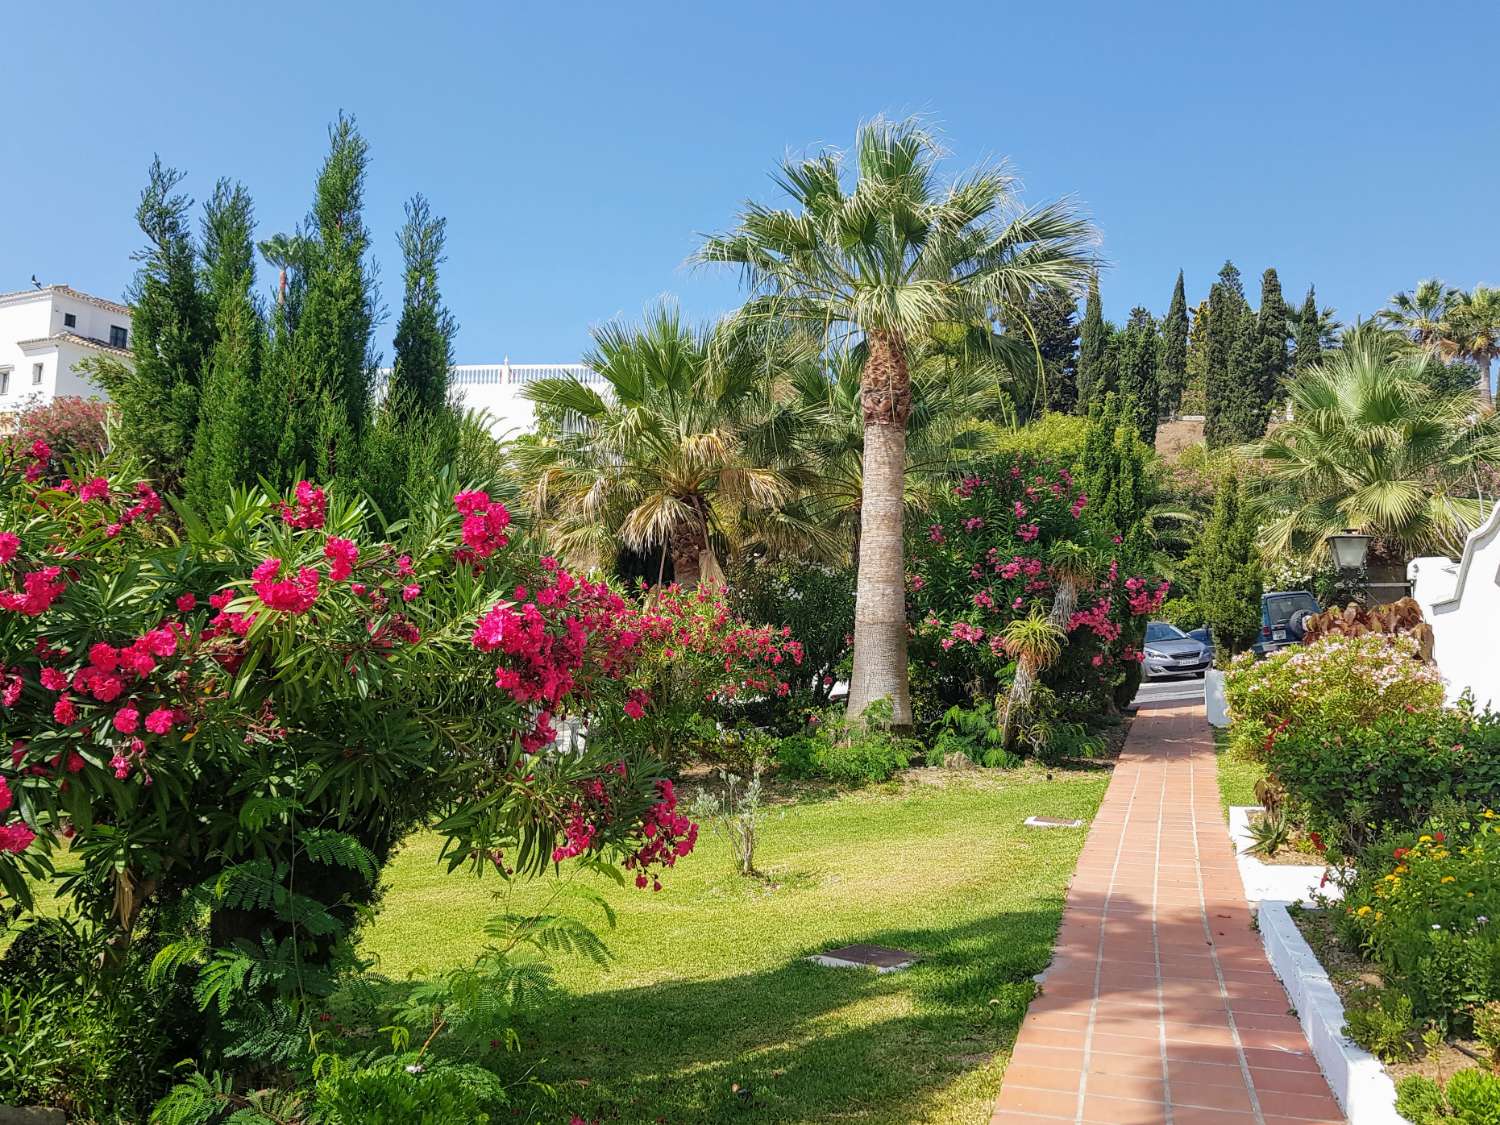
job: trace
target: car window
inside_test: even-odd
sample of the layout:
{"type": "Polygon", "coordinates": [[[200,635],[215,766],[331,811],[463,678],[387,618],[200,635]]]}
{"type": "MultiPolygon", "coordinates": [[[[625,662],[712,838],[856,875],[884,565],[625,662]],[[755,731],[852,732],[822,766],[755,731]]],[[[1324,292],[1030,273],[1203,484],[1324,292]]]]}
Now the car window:
{"type": "Polygon", "coordinates": [[[1145,638],[1147,642],[1183,639],[1185,634],[1176,627],[1164,622],[1152,622],[1148,624],[1145,638]]]}
{"type": "Polygon", "coordinates": [[[1267,598],[1265,604],[1265,612],[1271,625],[1285,625],[1295,613],[1305,610],[1311,613],[1318,613],[1320,608],[1315,598],[1309,593],[1296,593],[1267,598]]]}

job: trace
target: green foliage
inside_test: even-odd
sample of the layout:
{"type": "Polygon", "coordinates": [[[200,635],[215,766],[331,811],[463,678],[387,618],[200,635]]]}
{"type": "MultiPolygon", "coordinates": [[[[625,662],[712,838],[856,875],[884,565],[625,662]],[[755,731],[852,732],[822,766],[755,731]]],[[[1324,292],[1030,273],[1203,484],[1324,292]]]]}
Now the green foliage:
{"type": "Polygon", "coordinates": [[[1097,274],[1090,277],[1084,318],[1082,322],[1076,380],[1077,384],[1077,409],[1083,414],[1116,387],[1117,373],[1110,350],[1111,328],[1103,318],[1097,274]]]}
{"type": "Polygon", "coordinates": [[[1432,1079],[1415,1075],[1402,1079],[1397,1085],[1396,1111],[1415,1125],[1500,1125],[1500,1076],[1475,1068],[1468,1068],[1457,1072],[1448,1079],[1446,1090],[1432,1079]]]}
{"type": "Polygon", "coordinates": [[[813,735],[782,738],[776,752],[777,769],[791,777],[820,777],[846,785],[860,785],[883,781],[922,757],[921,746],[913,740],[889,731],[890,707],[889,701],[876,701],[860,719],[848,720],[840,710],[833,709],[815,718],[813,735]]]}
{"type": "Polygon", "coordinates": [[[389,380],[366,437],[358,478],[384,517],[391,521],[404,518],[413,503],[419,503],[425,484],[455,459],[459,440],[458,408],[448,401],[452,348],[456,325],[441,300],[437,271],[444,258],[445,220],[432,215],[428,201],[418,194],[406,206],[406,221],[399,235],[404,259],[404,286],[402,307],[395,334],[395,356],[389,380]]]}
{"type": "Polygon", "coordinates": [[[184,174],[162,165],[160,158],[153,160],[135,217],[148,245],[135,256],[140,265],[132,286],[131,365],[105,360],[92,365],[92,371],[119,410],[118,444],[147,464],[157,479],[172,488],[182,479],[197,423],[202,367],[214,341],[213,313],[199,284],[197,250],[188,219],[191,200],[176,190],[184,174]]]}
{"type": "Polygon", "coordinates": [[[1411,998],[1395,988],[1372,988],[1367,986],[1352,993],[1346,1000],[1344,1034],[1384,1062],[1390,1063],[1410,1059],[1414,1052],[1413,1038],[1416,1027],[1411,998]]]}
{"type": "Polygon", "coordinates": [[[1272,858],[1291,842],[1293,826],[1284,808],[1266,809],[1258,815],[1249,823],[1249,832],[1252,842],[1251,853],[1268,858],[1272,858]]]}
{"type": "Polygon", "coordinates": [[[1162,322],[1158,355],[1157,382],[1159,391],[1158,410],[1161,417],[1174,416],[1180,409],[1189,378],[1188,364],[1190,323],[1185,294],[1184,275],[1180,269],[1167,314],[1162,322]]]}
{"type": "Polygon", "coordinates": [[[1119,339],[1117,386],[1125,406],[1126,419],[1133,425],[1142,442],[1149,447],[1154,445],[1159,415],[1158,353],[1160,345],[1157,323],[1148,310],[1142,307],[1135,307],[1119,339]]]}
{"type": "Polygon", "coordinates": [[[362,215],[369,148],[350,117],[342,116],[329,128],[329,152],[318,177],[310,219],[315,237],[307,244],[304,261],[305,287],[295,328],[274,378],[288,404],[276,445],[277,479],[288,479],[298,466],[327,481],[358,476],[360,444],[370,412],[374,365],[370,342],[375,315],[375,296],[368,261],[369,234],[362,215]]]}
{"type": "Polygon", "coordinates": [[[1063,286],[1049,285],[1030,290],[1022,301],[1004,316],[1007,332],[1016,334],[1035,354],[1039,354],[1042,368],[1041,382],[1034,397],[1038,412],[1072,412],[1078,403],[1077,375],[1080,329],[1077,319],[1077,298],[1071,290],[1063,286]]]}
{"type": "Polygon", "coordinates": [[[1500,915],[1500,832],[1492,809],[1469,820],[1452,813],[1432,823],[1446,823],[1447,831],[1435,827],[1421,833],[1397,832],[1366,848],[1358,859],[1356,874],[1346,888],[1343,914],[1338,917],[1346,939],[1378,965],[1386,981],[1407,996],[1418,1018],[1435,1020],[1446,1028],[1473,1020],[1473,1008],[1500,998],[1500,929],[1489,920],[1500,915]]]}
{"type": "Polygon", "coordinates": [[[1287,350],[1289,311],[1284,300],[1278,276],[1274,269],[1267,269],[1263,275],[1261,300],[1256,323],[1256,348],[1252,408],[1258,409],[1261,420],[1255,438],[1263,434],[1274,404],[1285,395],[1284,381],[1288,370],[1288,355],[1287,350]]]}
{"type": "Polygon", "coordinates": [[[1297,318],[1293,363],[1296,374],[1301,375],[1319,363],[1322,357],[1321,334],[1321,323],[1314,287],[1310,286],[1297,318]]]}
{"type": "Polygon", "coordinates": [[[1201,628],[1206,622],[1205,614],[1195,598],[1190,595],[1170,597],[1163,605],[1157,617],[1185,631],[1201,628]]]}
{"type": "Polygon", "coordinates": [[[954,706],[944,713],[937,736],[927,753],[928,764],[943,766],[952,755],[959,755],[977,764],[1007,768],[1020,764],[1020,758],[1005,752],[1003,730],[997,722],[994,707],[982,700],[972,707],[954,706]]]}
{"type": "Polygon", "coordinates": [[[1243,391],[1236,383],[1236,344],[1240,347],[1239,366],[1244,367],[1253,356],[1253,319],[1244,295],[1239,273],[1231,262],[1226,262],[1211,290],[1207,305],[1203,356],[1206,405],[1205,438],[1210,448],[1241,441],[1237,410],[1243,391]]]}
{"type": "Polygon", "coordinates": [[[243,186],[220,181],[205,209],[202,250],[207,301],[216,335],[204,368],[198,421],[187,463],[184,494],[191,507],[216,523],[236,486],[250,482],[264,463],[263,437],[257,398],[265,328],[252,295],[254,282],[253,207],[243,186]]]}
{"type": "Polygon", "coordinates": [[[418,1062],[403,1064],[401,1059],[391,1059],[369,1067],[340,1069],[317,1083],[316,1104],[329,1125],[446,1125],[461,1122],[483,1125],[492,1119],[484,1109],[504,1099],[504,1090],[497,1077],[477,1067],[437,1065],[418,1062]]]}
{"type": "Polygon", "coordinates": [[[804,656],[799,679],[791,694],[776,709],[784,717],[807,706],[825,707],[841,663],[847,658],[853,626],[855,576],[852,569],[792,559],[780,560],[751,556],[730,570],[728,581],[729,600],[737,615],[748,622],[786,628],[802,643],[804,656]]]}
{"type": "Polygon", "coordinates": [[[1195,598],[1219,650],[1233,654],[1252,645],[1260,630],[1262,585],[1260,559],[1256,546],[1256,525],[1245,503],[1240,479],[1228,475],[1217,484],[1212,514],[1193,553],[1193,570],[1200,576],[1195,598]]]}
{"type": "Polygon", "coordinates": [[[1500,1067],[1500,1000],[1491,1000],[1474,1008],[1471,1013],[1474,1035],[1490,1054],[1492,1067],[1500,1067]]]}

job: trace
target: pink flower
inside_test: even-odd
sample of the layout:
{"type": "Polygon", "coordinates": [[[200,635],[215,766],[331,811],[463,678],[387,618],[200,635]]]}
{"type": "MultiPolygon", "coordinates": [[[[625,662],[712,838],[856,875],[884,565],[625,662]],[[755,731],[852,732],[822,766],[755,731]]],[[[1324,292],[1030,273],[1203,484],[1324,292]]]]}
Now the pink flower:
{"type": "Polygon", "coordinates": [[[396,559],[396,571],[398,575],[403,577],[408,576],[413,572],[413,564],[410,556],[403,554],[396,559]]]}
{"type": "Polygon", "coordinates": [[[410,584],[402,588],[401,594],[403,601],[409,602],[420,596],[422,589],[420,585],[416,584],[410,584]]]}
{"type": "Polygon", "coordinates": [[[235,595],[233,589],[225,589],[214,594],[209,597],[209,601],[210,607],[216,610],[222,610],[232,602],[235,595]]]}
{"type": "Polygon", "coordinates": [[[40,682],[45,689],[56,692],[65,691],[68,685],[67,676],[59,670],[50,666],[45,666],[40,673],[40,682]]]}
{"type": "Polygon", "coordinates": [[[92,501],[96,500],[105,501],[109,500],[110,488],[108,481],[101,477],[94,477],[79,487],[77,495],[80,501],[92,501]]]}
{"type": "Polygon", "coordinates": [[[252,571],[252,588],[263,603],[269,608],[292,614],[301,614],[311,608],[319,594],[319,576],[317,571],[306,567],[300,568],[295,580],[277,579],[283,561],[273,557],[265,560],[252,571]]]}
{"type": "Polygon", "coordinates": [[[324,548],[324,556],[330,561],[329,578],[331,582],[338,582],[348,578],[357,562],[359,554],[358,546],[349,539],[331,536],[324,548]]]}
{"type": "Polygon", "coordinates": [[[0,826],[0,851],[18,854],[26,850],[35,838],[37,834],[24,824],[19,822],[10,825],[0,826]]]}
{"type": "Polygon", "coordinates": [[[176,600],[175,605],[179,612],[186,613],[191,612],[196,608],[197,602],[196,596],[190,592],[180,595],[176,600]]]}
{"type": "Polygon", "coordinates": [[[106,673],[114,671],[119,665],[119,651],[112,646],[103,642],[97,642],[90,647],[88,655],[90,664],[96,669],[106,673]]]}
{"type": "Polygon", "coordinates": [[[140,721],[140,715],[138,710],[132,706],[126,706],[115,713],[112,720],[112,724],[117,731],[128,734],[132,734],[138,729],[140,721]]]}
{"type": "Polygon", "coordinates": [[[295,507],[286,503],[281,504],[281,518],[291,527],[307,530],[323,528],[326,516],[326,496],[323,490],[315,487],[306,481],[300,481],[295,488],[295,507]]]}
{"type": "Polygon", "coordinates": [[[146,717],[145,722],[146,729],[153,734],[162,735],[170,732],[173,726],[173,714],[170,709],[161,708],[151,711],[146,717]]]}
{"type": "Polygon", "coordinates": [[[77,718],[76,708],[70,699],[65,696],[59,698],[54,705],[53,712],[54,721],[64,726],[71,725],[77,718]]]}
{"type": "Polygon", "coordinates": [[[14,799],[6,779],[0,775],[0,813],[8,810],[12,805],[14,799]]]}
{"type": "Polygon", "coordinates": [[[0,532],[0,566],[9,565],[16,555],[20,546],[20,541],[18,536],[10,532],[0,532]]]}

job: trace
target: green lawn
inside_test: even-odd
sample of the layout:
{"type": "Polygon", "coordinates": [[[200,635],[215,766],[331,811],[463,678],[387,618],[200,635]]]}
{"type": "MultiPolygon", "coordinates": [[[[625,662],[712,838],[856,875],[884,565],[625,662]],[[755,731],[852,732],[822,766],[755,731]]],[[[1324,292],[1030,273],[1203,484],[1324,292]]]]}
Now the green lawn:
{"type": "MultiPolygon", "coordinates": [[[[723,843],[709,837],[667,877],[661,894],[601,885],[619,912],[619,927],[608,938],[617,963],[607,971],[576,961],[559,966],[563,995],[521,1028],[525,1063],[560,1090],[561,1113],[614,1122],[985,1122],[1020,1020],[1033,992],[1031,977],[1045,966],[1084,831],[1024,829],[1027,814],[1091,818],[1105,790],[1107,771],[1042,773],[1030,767],[1007,774],[947,773],[940,784],[907,782],[787,805],[766,826],[756,862],[771,874],[771,885],[735,878],[723,843]],[[909,971],[888,975],[812,966],[805,955],[851,941],[879,943],[917,952],[923,961],[909,971]]],[[[362,945],[393,978],[465,962],[482,943],[481,920],[497,909],[495,880],[443,874],[436,865],[437,840],[422,836],[410,842],[387,871],[390,890],[362,945]]],[[[523,909],[545,900],[547,887],[534,884],[517,889],[513,906],[523,909]]]]}
{"type": "Polygon", "coordinates": [[[1258,805],[1254,785],[1266,775],[1263,763],[1234,754],[1229,750],[1227,731],[1215,729],[1214,734],[1218,764],[1218,781],[1222,803],[1226,817],[1229,806],[1258,805]]]}

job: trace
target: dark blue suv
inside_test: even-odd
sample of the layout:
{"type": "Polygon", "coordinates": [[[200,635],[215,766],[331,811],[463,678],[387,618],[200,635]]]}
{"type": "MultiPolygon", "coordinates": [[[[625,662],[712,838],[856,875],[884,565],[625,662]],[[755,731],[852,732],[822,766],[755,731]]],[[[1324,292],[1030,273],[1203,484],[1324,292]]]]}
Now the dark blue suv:
{"type": "Polygon", "coordinates": [[[1262,617],[1260,636],[1251,649],[1258,658],[1288,646],[1301,643],[1304,637],[1307,619],[1322,611],[1318,601],[1309,591],[1274,591],[1263,594],[1261,601],[1262,617]]]}

